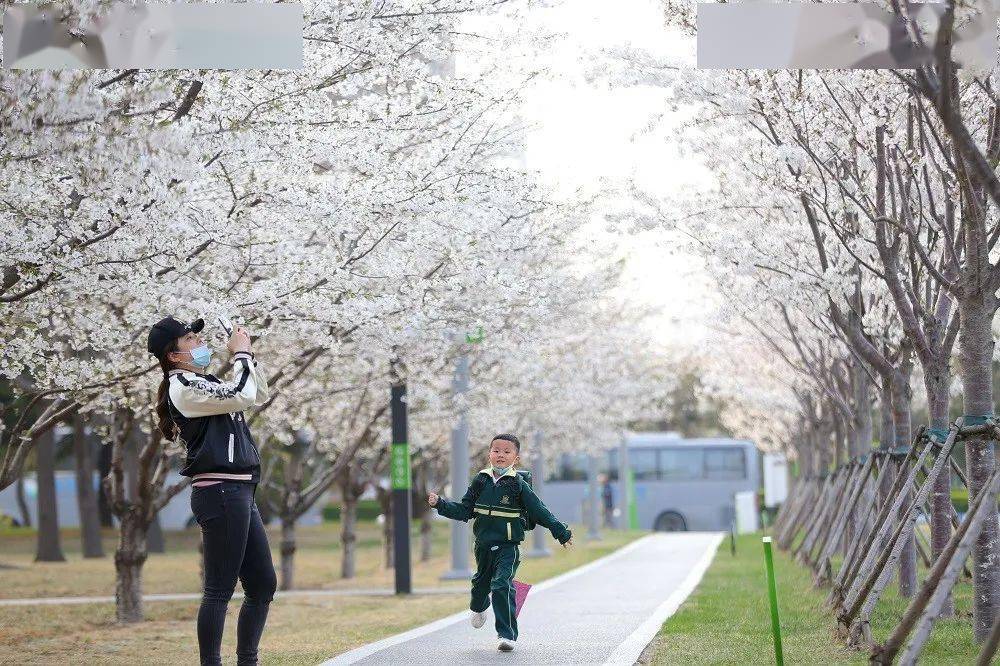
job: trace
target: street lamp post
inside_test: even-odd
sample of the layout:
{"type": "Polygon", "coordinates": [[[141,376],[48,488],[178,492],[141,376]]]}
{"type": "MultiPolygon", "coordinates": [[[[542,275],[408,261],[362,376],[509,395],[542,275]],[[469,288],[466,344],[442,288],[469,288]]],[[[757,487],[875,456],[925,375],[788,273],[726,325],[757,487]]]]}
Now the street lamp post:
{"type": "MultiPolygon", "coordinates": [[[[543,432],[539,429],[534,432],[534,450],[532,456],[532,481],[533,491],[543,500],[545,478],[544,459],[542,452],[542,446],[543,432]]],[[[524,555],[529,558],[546,557],[551,556],[551,551],[547,548],[545,530],[540,526],[536,526],[532,534],[532,549],[524,555]]]]}
{"type": "MultiPolygon", "coordinates": [[[[451,470],[450,481],[452,494],[457,497],[469,479],[469,430],[467,408],[462,400],[457,421],[451,433],[451,470]]],[[[472,575],[469,559],[469,534],[468,523],[461,521],[451,521],[451,570],[442,575],[440,579],[468,579],[472,575]]],[[[458,359],[452,384],[453,394],[456,398],[463,397],[469,387],[469,355],[463,351],[458,359]]]]}
{"type": "MultiPolygon", "coordinates": [[[[469,480],[469,436],[468,413],[464,400],[458,400],[461,404],[457,421],[451,433],[451,467],[450,481],[452,494],[457,497],[469,480]]],[[[460,521],[452,521],[451,530],[451,570],[442,575],[440,579],[469,579],[472,573],[469,563],[469,532],[467,523],[460,521]]],[[[457,398],[463,397],[468,391],[470,383],[470,360],[468,347],[463,347],[456,364],[452,385],[453,395],[457,398]]],[[[480,343],[484,336],[483,328],[478,326],[475,334],[466,333],[464,343],[468,345],[480,343]]]]}

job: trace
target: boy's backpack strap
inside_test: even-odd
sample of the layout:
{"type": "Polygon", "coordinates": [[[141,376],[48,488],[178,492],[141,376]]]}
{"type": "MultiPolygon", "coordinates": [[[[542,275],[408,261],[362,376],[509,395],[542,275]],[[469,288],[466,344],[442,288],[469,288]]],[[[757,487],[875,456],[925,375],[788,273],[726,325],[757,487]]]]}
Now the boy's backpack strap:
{"type": "MultiPolygon", "coordinates": [[[[522,489],[525,486],[532,488],[530,470],[517,470],[519,485],[522,489]]],[[[522,501],[521,515],[521,519],[524,525],[526,531],[531,531],[536,527],[536,523],[531,519],[527,512],[523,507],[523,503],[522,501]]]]}
{"type": "Polygon", "coordinates": [[[473,501],[477,501],[482,492],[485,476],[481,473],[477,473],[470,485],[470,489],[472,489],[474,494],[473,501]]]}

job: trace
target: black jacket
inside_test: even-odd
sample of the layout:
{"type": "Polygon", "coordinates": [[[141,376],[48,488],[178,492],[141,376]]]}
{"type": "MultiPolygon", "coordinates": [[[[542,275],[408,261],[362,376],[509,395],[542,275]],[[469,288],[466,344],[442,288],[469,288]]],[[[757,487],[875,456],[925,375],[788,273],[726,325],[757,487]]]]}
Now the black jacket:
{"type": "Polygon", "coordinates": [[[177,369],[169,373],[169,388],[166,400],[171,414],[179,429],[179,436],[186,449],[186,460],[180,474],[198,479],[222,479],[257,483],[260,477],[260,461],[259,452],[244,418],[243,409],[264,403],[269,397],[266,378],[258,363],[249,353],[239,352],[233,355],[233,373],[231,381],[223,382],[213,375],[177,369]]]}

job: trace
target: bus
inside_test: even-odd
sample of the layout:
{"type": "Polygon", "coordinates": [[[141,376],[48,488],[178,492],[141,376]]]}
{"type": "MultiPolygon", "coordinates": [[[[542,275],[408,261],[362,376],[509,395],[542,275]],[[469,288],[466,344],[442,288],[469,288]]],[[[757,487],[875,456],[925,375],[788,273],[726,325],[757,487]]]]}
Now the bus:
{"type": "MultiPolygon", "coordinates": [[[[730,531],[735,517],[735,493],[757,492],[761,484],[760,455],[753,441],[724,438],[684,438],[668,431],[627,434],[628,462],[633,472],[638,524],[639,528],[660,531],[730,531]]],[[[542,491],[543,499],[555,515],[568,522],[583,522],[588,499],[587,454],[563,454],[546,478],[542,491]]],[[[619,479],[618,448],[613,448],[600,458],[599,473],[607,475],[612,485],[617,526],[624,526],[628,508],[623,506],[623,485],[619,479]]]]}

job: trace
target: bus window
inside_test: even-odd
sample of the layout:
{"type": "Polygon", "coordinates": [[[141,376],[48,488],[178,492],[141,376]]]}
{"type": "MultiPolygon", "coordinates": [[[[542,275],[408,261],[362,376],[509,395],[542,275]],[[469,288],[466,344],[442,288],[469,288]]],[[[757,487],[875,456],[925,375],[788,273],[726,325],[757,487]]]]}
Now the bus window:
{"type": "Polygon", "coordinates": [[[746,465],[745,452],[741,449],[710,449],[705,449],[705,473],[707,479],[716,480],[738,480],[746,478],[746,465]]]}
{"type": "MultiPolygon", "coordinates": [[[[556,469],[548,471],[546,480],[554,482],[563,481],[587,481],[589,472],[589,455],[585,453],[563,453],[558,458],[555,465],[556,469]]],[[[616,480],[618,475],[616,464],[617,458],[612,458],[610,468],[607,456],[598,453],[598,474],[608,474],[611,480],[616,480]]]]}
{"type": "Polygon", "coordinates": [[[633,471],[635,480],[640,481],[652,481],[658,479],[657,462],[657,451],[654,449],[634,449],[629,451],[628,456],[629,465],[633,471]]]}
{"type": "Polygon", "coordinates": [[[660,450],[660,461],[663,480],[674,481],[697,480],[703,477],[703,449],[697,448],[666,448],[660,450]]]}
{"type": "Polygon", "coordinates": [[[552,481],[578,481],[587,479],[588,464],[587,455],[580,453],[563,453],[558,462],[558,468],[554,473],[550,473],[547,480],[552,481]]]}

